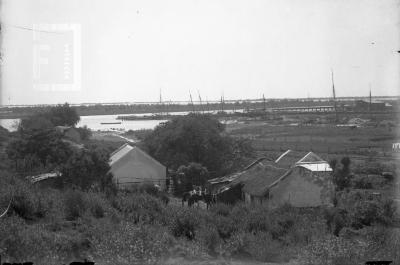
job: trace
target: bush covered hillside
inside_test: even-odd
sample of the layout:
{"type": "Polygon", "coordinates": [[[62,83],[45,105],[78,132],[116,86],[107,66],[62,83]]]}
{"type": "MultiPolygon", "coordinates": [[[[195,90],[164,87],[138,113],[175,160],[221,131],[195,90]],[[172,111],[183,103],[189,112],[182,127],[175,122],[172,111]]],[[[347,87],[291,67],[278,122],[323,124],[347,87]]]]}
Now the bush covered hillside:
{"type": "MultiPolygon", "coordinates": [[[[395,264],[400,264],[400,227],[399,213],[391,196],[374,196],[374,189],[393,187],[396,183],[396,175],[387,174],[379,179],[364,176],[361,168],[352,164],[351,158],[344,158],[331,163],[334,170],[332,174],[336,189],[333,207],[297,208],[286,205],[271,210],[266,205],[237,203],[233,205],[219,203],[213,205],[207,210],[197,206],[192,207],[182,206],[177,198],[148,184],[137,185],[129,191],[121,191],[116,188],[109,173],[108,159],[110,151],[106,143],[90,140],[90,133],[85,129],[82,133],[88,137],[77,144],[53,129],[55,125],[74,127],[77,120],[65,118],[65,113],[74,117],[74,108],[64,105],[55,110],[32,117],[49,126],[36,127],[34,122],[26,121],[17,132],[9,133],[0,129],[0,214],[5,213],[0,219],[0,254],[3,262],[15,262],[32,261],[36,264],[66,264],[72,261],[92,260],[99,264],[119,265],[138,264],[244,264],[255,262],[274,262],[280,264],[363,264],[367,260],[393,260],[395,264]],[[50,172],[63,175],[55,178],[53,185],[43,185],[31,182],[29,176],[50,172]]],[[[190,115],[165,123],[147,134],[141,144],[149,153],[188,178],[181,180],[181,193],[195,185],[204,185],[206,180],[216,175],[231,172],[254,156],[253,150],[241,139],[231,139],[220,123],[207,116],[194,116],[190,115]]]]}
{"type": "Polygon", "coordinates": [[[140,189],[131,193],[119,193],[115,195],[107,195],[101,192],[88,192],[67,189],[62,191],[51,189],[42,189],[15,178],[3,176],[1,180],[1,193],[0,202],[3,210],[12,194],[14,198],[9,214],[0,221],[0,249],[3,259],[11,261],[32,260],[40,264],[54,264],[87,258],[94,260],[99,264],[161,264],[170,258],[182,257],[186,260],[241,259],[274,262],[285,262],[293,259],[305,264],[362,264],[362,261],[373,259],[390,259],[400,263],[400,229],[393,226],[394,217],[387,203],[369,201],[352,205],[348,204],[339,210],[331,212],[321,209],[297,209],[287,206],[273,210],[269,210],[262,206],[217,204],[207,211],[197,208],[189,208],[170,204],[166,205],[156,194],[151,195],[140,189]]]}

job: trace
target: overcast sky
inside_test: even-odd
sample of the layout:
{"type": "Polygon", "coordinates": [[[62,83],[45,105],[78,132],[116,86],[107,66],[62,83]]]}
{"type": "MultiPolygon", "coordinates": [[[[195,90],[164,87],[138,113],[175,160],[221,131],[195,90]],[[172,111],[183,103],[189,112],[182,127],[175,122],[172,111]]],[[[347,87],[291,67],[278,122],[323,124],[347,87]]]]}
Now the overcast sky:
{"type": "Polygon", "coordinates": [[[1,104],[17,104],[103,102],[158,101],[161,88],[163,100],[189,100],[189,90],[195,99],[199,90],[203,99],[218,99],[223,94],[228,99],[261,98],[263,93],[267,98],[290,97],[331,97],[331,69],[333,69],[337,96],[367,96],[371,85],[373,95],[398,95],[400,84],[400,21],[400,1],[388,0],[249,0],[64,0],[3,0],[1,8],[2,32],[2,53],[1,104]],[[51,24],[58,28],[63,24],[74,25],[74,34],[44,28],[39,24],[51,24]],[[59,91],[50,85],[68,82],[63,91],[59,91]],[[41,36],[34,40],[32,28],[41,36]],[[41,66],[39,77],[35,72],[41,66]]]}

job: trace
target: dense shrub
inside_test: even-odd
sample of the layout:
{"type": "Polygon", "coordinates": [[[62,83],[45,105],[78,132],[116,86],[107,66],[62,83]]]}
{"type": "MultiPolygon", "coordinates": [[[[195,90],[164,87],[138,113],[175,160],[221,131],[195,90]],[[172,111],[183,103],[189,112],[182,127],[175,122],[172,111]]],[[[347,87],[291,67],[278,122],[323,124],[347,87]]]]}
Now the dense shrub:
{"type": "Polygon", "coordinates": [[[267,210],[259,208],[260,209],[250,211],[248,215],[244,216],[244,225],[245,231],[252,232],[254,233],[262,231],[262,232],[266,232],[270,231],[271,226],[271,222],[269,213],[267,210]]]}
{"type": "Polygon", "coordinates": [[[85,200],[88,208],[93,217],[98,218],[103,218],[105,215],[106,210],[105,209],[106,204],[107,206],[107,201],[100,196],[102,195],[95,193],[87,193],[85,197],[85,200]]]}
{"type": "Polygon", "coordinates": [[[400,219],[398,213],[398,204],[396,204],[394,200],[390,199],[386,199],[382,201],[380,205],[381,209],[380,222],[383,224],[390,225],[396,223],[398,223],[400,219]]]}
{"type": "Polygon", "coordinates": [[[354,209],[350,213],[351,222],[351,226],[355,228],[361,228],[364,226],[369,226],[373,223],[378,221],[379,220],[380,212],[379,206],[377,202],[373,201],[359,201],[354,205],[354,209]]]}
{"type": "Polygon", "coordinates": [[[165,213],[164,207],[160,200],[152,196],[145,193],[129,193],[125,194],[121,194],[112,200],[112,205],[119,211],[128,219],[136,223],[143,223],[152,224],[160,221],[165,213]]]}
{"type": "Polygon", "coordinates": [[[236,203],[232,208],[230,217],[234,220],[234,222],[243,226],[243,221],[244,217],[248,215],[250,211],[250,207],[244,203],[236,203]]]}
{"type": "Polygon", "coordinates": [[[210,209],[211,212],[216,214],[218,215],[225,216],[229,216],[229,215],[231,211],[231,206],[223,203],[219,203],[212,205],[210,209]]]}
{"type": "Polygon", "coordinates": [[[282,257],[281,256],[283,253],[282,249],[282,245],[278,241],[274,240],[269,233],[262,232],[255,234],[247,234],[247,242],[245,246],[246,252],[250,254],[250,256],[260,261],[267,262],[276,262],[281,261],[282,257]]]}
{"type": "Polygon", "coordinates": [[[171,221],[170,225],[170,229],[172,233],[175,237],[179,237],[184,236],[188,239],[190,240],[194,239],[196,235],[196,231],[200,226],[201,223],[200,216],[197,212],[187,208],[181,208],[175,212],[175,215],[171,221]]]}
{"type": "Polygon", "coordinates": [[[231,218],[224,216],[218,215],[214,215],[211,222],[215,227],[218,233],[219,237],[220,237],[224,240],[225,240],[231,237],[233,233],[237,231],[239,229],[238,224],[234,222],[235,221],[231,218]]]}
{"type": "Polygon", "coordinates": [[[365,256],[364,253],[365,246],[362,245],[362,242],[350,240],[330,235],[322,235],[317,239],[316,239],[302,249],[299,259],[301,264],[313,265],[328,264],[326,265],[353,264],[361,264],[360,261],[365,256]]]}
{"type": "Polygon", "coordinates": [[[287,214],[285,214],[276,216],[275,217],[271,227],[271,231],[270,232],[274,240],[275,239],[280,239],[284,236],[285,236],[288,231],[292,228],[295,222],[295,221],[292,216],[287,214]]]}
{"type": "Polygon", "coordinates": [[[335,265],[344,264],[363,264],[369,260],[392,260],[394,264],[398,264],[400,260],[400,254],[398,250],[400,247],[400,232],[398,228],[388,228],[376,226],[377,227],[367,227],[361,230],[358,236],[353,236],[352,238],[340,237],[335,237],[328,235],[322,235],[303,247],[300,252],[299,259],[300,264],[318,265],[321,264],[335,265]]]}
{"type": "Polygon", "coordinates": [[[398,246],[400,237],[391,237],[397,233],[390,226],[396,218],[394,201],[371,199],[367,191],[340,192],[338,206],[325,210],[325,219],[322,211],[315,209],[298,209],[288,205],[275,209],[269,209],[264,205],[252,205],[241,203],[231,206],[220,204],[214,205],[208,212],[202,209],[163,204],[158,195],[154,196],[145,191],[122,192],[110,197],[101,192],[86,192],[70,190],[64,192],[39,188],[14,178],[0,178],[0,205],[1,209],[7,206],[11,193],[17,195],[15,207],[7,216],[0,220],[0,253],[6,261],[17,261],[28,258],[39,264],[56,264],[62,262],[67,263],[74,259],[90,258],[102,264],[157,264],[167,256],[180,256],[194,258],[212,258],[207,255],[253,259],[270,262],[282,262],[291,258],[297,259],[296,254],[301,253],[300,258],[301,264],[347,264],[365,261],[366,257],[373,259],[385,258],[385,247],[390,259],[399,261],[398,246]],[[329,234],[327,227],[338,237],[329,234]]]}
{"type": "Polygon", "coordinates": [[[130,188],[131,193],[132,192],[137,193],[146,193],[150,195],[157,196],[159,192],[158,188],[153,184],[149,183],[143,183],[145,184],[135,185],[130,188]]]}
{"type": "Polygon", "coordinates": [[[381,175],[382,173],[383,172],[395,172],[395,167],[387,165],[377,162],[370,162],[368,163],[359,164],[354,168],[354,172],[358,174],[362,174],[381,175]]]}
{"type": "Polygon", "coordinates": [[[1,254],[6,255],[13,258],[20,257],[24,257],[25,253],[23,248],[20,243],[22,242],[20,232],[21,228],[25,226],[24,220],[16,216],[11,217],[3,219],[0,223],[0,246],[1,254]]]}
{"type": "Polygon", "coordinates": [[[161,200],[163,203],[168,204],[169,200],[169,195],[165,191],[161,191],[160,188],[151,183],[143,183],[145,184],[136,185],[132,186],[129,190],[129,192],[134,193],[145,193],[161,200]]]}
{"type": "Polygon", "coordinates": [[[86,191],[95,188],[98,190],[103,191],[113,186],[112,175],[109,173],[110,167],[108,163],[108,154],[104,149],[96,147],[88,149],[83,149],[75,150],[63,164],[61,168],[61,172],[63,176],[63,180],[65,184],[71,187],[78,187],[78,188],[86,191]]]}
{"type": "Polygon", "coordinates": [[[156,226],[140,225],[138,226],[128,222],[124,222],[119,225],[110,233],[105,233],[101,236],[93,240],[93,244],[95,249],[94,256],[104,264],[156,264],[162,255],[166,255],[171,247],[175,242],[166,229],[156,226]]]}
{"type": "Polygon", "coordinates": [[[337,193],[337,196],[339,201],[338,206],[325,211],[325,216],[328,227],[337,236],[343,227],[348,226],[359,230],[365,226],[370,226],[376,224],[390,225],[397,222],[399,220],[396,216],[396,206],[393,200],[389,199],[383,199],[380,197],[373,196],[370,192],[364,191],[350,191],[348,192],[345,191],[337,193]]]}
{"type": "Polygon", "coordinates": [[[340,231],[349,223],[348,218],[348,212],[344,209],[336,207],[328,209],[325,209],[324,215],[326,222],[327,227],[329,231],[333,233],[335,236],[339,236],[340,231]]]}
{"type": "Polygon", "coordinates": [[[215,226],[208,224],[210,225],[205,225],[200,228],[197,232],[196,236],[196,240],[199,241],[202,246],[212,255],[216,255],[217,253],[217,249],[220,243],[221,243],[221,239],[217,230],[215,226]]]}
{"type": "Polygon", "coordinates": [[[13,196],[11,207],[12,211],[23,219],[30,220],[34,218],[34,211],[35,211],[33,203],[29,195],[31,194],[17,194],[13,196]]]}
{"type": "Polygon", "coordinates": [[[47,230],[45,225],[39,224],[27,224],[20,218],[13,216],[5,219],[0,222],[0,255],[2,255],[2,261],[16,262],[31,261],[37,264],[58,264],[63,261],[70,259],[72,255],[80,256],[85,254],[84,252],[88,250],[87,240],[80,234],[64,230],[63,232],[55,233],[51,230],[47,230]]]}
{"type": "Polygon", "coordinates": [[[64,199],[65,209],[65,218],[70,221],[71,221],[75,220],[83,215],[86,210],[87,206],[85,200],[84,195],[82,192],[74,190],[70,190],[65,193],[64,199]]]}
{"type": "Polygon", "coordinates": [[[284,253],[282,244],[280,242],[273,240],[270,234],[266,232],[259,232],[254,234],[247,232],[237,232],[230,237],[221,247],[221,254],[225,256],[231,256],[239,258],[246,258],[244,259],[252,258],[260,261],[267,262],[275,262],[282,261],[284,253]]]}
{"type": "Polygon", "coordinates": [[[293,245],[303,246],[308,244],[314,239],[319,237],[327,232],[325,219],[324,221],[323,217],[323,213],[319,210],[314,210],[302,214],[298,214],[296,219],[292,226],[287,230],[285,235],[280,237],[280,241],[284,244],[288,246],[293,245]]]}
{"type": "Polygon", "coordinates": [[[12,181],[13,185],[5,184],[8,189],[3,191],[0,198],[0,202],[3,205],[7,205],[11,198],[10,213],[14,213],[26,220],[32,220],[45,217],[49,212],[53,205],[53,200],[52,193],[46,193],[45,195],[39,187],[35,187],[31,184],[25,181],[18,179],[13,179],[12,181]]]}
{"type": "Polygon", "coordinates": [[[352,183],[352,187],[356,188],[357,189],[380,189],[384,187],[387,182],[387,181],[383,176],[377,175],[356,175],[354,176],[353,176],[351,181],[352,183]]]}
{"type": "Polygon", "coordinates": [[[81,139],[83,140],[87,140],[92,136],[92,132],[85,124],[85,126],[77,128],[75,129],[77,130],[79,134],[81,139]]]}

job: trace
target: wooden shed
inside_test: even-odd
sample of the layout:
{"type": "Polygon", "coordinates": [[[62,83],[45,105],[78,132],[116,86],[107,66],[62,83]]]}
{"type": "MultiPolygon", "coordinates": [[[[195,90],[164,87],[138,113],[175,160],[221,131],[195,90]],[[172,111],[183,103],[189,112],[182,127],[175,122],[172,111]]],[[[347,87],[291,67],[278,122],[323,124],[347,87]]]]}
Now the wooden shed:
{"type": "Polygon", "coordinates": [[[158,185],[163,191],[166,187],[167,170],[166,167],[136,146],[132,146],[128,144],[124,144],[110,155],[109,164],[111,168],[110,171],[113,175],[116,183],[119,188],[128,188],[134,185],[147,184],[151,184],[158,185]]]}

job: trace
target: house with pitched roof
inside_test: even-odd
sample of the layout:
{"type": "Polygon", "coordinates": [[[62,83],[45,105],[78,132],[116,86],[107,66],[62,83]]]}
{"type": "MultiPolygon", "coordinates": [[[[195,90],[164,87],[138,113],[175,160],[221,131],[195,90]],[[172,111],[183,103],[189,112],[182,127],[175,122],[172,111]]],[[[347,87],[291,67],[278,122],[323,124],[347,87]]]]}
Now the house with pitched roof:
{"type": "Polygon", "coordinates": [[[273,207],[288,203],[297,207],[314,207],[324,205],[329,205],[332,203],[334,188],[331,176],[332,170],[328,163],[312,152],[309,152],[292,166],[285,174],[273,182],[268,188],[266,196],[268,200],[269,205],[273,207]]]}
{"type": "Polygon", "coordinates": [[[110,172],[114,175],[114,180],[118,187],[123,189],[142,184],[151,184],[158,185],[163,191],[166,187],[167,170],[166,167],[136,146],[132,146],[128,144],[124,144],[110,155],[109,165],[111,166],[110,172]]]}
{"type": "Polygon", "coordinates": [[[331,174],[332,170],[328,163],[312,152],[308,153],[304,156],[290,165],[278,163],[290,153],[288,151],[283,154],[273,161],[263,158],[256,161],[242,171],[225,177],[209,180],[211,193],[221,201],[232,203],[238,200],[242,200],[248,203],[267,203],[269,206],[274,207],[287,203],[297,207],[313,207],[323,205],[331,204],[333,192],[333,186],[331,178],[331,174]]]}

